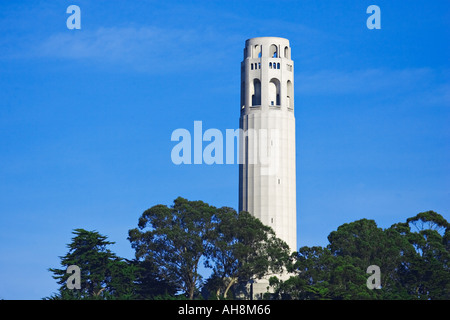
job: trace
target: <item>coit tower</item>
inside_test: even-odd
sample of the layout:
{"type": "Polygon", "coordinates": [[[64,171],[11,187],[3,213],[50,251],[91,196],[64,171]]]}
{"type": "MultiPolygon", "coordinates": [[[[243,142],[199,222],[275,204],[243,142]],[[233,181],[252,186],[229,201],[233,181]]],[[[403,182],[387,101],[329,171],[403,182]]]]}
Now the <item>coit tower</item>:
{"type": "Polygon", "coordinates": [[[246,40],[244,51],[244,58],[241,64],[241,84],[240,127],[241,131],[239,178],[239,211],[247,211],[252,214],[274,230],[277,236],[288,244],[291,251],[297,251],[296,220],[296,161],[295,138],[294,97],[294,78],[290,44],[288,39],[276,37],[259,37],[246,40]]]}

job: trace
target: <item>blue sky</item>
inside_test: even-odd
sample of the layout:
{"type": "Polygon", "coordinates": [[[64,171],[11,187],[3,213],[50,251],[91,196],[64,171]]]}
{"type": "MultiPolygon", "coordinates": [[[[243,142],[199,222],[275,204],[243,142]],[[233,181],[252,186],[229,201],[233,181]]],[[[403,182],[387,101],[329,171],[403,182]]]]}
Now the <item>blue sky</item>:
{"type": "Polygon", "coordinates": [[[290,39],[295,66],[298,238],[298,246],[326,245],[328,234],[342,224],[363,218],[374,219],[380,227],[385,228],[423,211],[434,210],[450,220],[450,91],[449,34],[450,8],[448,1],[386,1],[382,0],[298,1],[37,1],[0,1],[0,299],[40,299],[56,291],[57,286],[47,269],[59,266],[59,257],[65,254],[74,228],[97,230],[116,243],[111,249],[121,257],[132,258],[134,254],[126,238],[128,230],[137,226],[138,217],[145,209],[160,203],[170,205],[177,196],[203,201],[216,206],[238,207],[238,165],[173,165],[170,155],[175,143],[169,139],[176,128],[185,128],[192,132],[194,120],[202,120],[203,128],[236,129],[239,116],[240,68],[245,40],[256,36],[278,36],[290,39]],[[71,3],[81,7],[81,30],[68,30],[66,9],[71,3]],[[373,3],[381,8],[381,30],[368,30],[366,8],[373,3]]]}

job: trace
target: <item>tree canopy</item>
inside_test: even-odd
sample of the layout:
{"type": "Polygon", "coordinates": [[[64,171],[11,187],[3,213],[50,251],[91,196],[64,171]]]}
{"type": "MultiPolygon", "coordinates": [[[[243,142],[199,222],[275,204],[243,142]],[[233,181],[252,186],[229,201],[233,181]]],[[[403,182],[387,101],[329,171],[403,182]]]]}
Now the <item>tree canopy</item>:
{"type": "Polygon", "coordinates": [[[50,299],[131,299],[135,298],[135,281],[138,269],[135,264],[128,261],[117,256],[107,247],[115,243],[107,241],[107,237],[95,231],[89,231],[82,229],[75,229],[73,232],[74,236],[71,243],[67,245],[69,252],[64,256],[60,257],[62,269],[54,268],[49,268],[49,271],[53,273],[53,277],[60,286],[58,293],[48,298],[50,299]],[[77,290],[71,290],[67,288],[66,283],[71,274],[67,273],[67,268],[73,264],[79,267],[80,271],[81,289],[77,290]]]}
{"type": "MultiPolygon", "coordinates": [[[[202,276],[199,271],[202,263],[213,270],[213,275],[211,279],[216,279],[214,290],[217,298],[222,295],[227,296],[229,289],[239,281],[248,281],[253,278],[258,279],[274,271],[280,271],[288,256],[289,250],[286,244],[275,236],[274,231],[269,227],[264,225],[256,218],[246,212],[237,213],[234,209],[226,207],[218,208],[209,205],[201,201],[190,201],[180,197],[174,200],[174,204],[170,207],[163,205],[156,205],[145,211],[139,219],[138,227],[129,231],[129,239],[132,246],[136,251],[136,258],[150,262],[157,267],[162,278],[170,282],[178,285],[177,289],[188,299],[193,299],[196,294],[200,294],[199,288],[202,283],[202,276]]],[[[210,291],[213,282],[209,282],[210,291]]]]}
{"type": "Polygon", "coordinates": [[[240,298],[238,289],[250,281],[269,277],[273,292],[264,298],[277,299],[421,299],[429,300],[450,299],[450,225],[443,216],[433,211],[422,212],[386,229],[379,228],[374,220],[362,219],[349,223],[345,223],[329,234],[327,246],[301,247],[291,255],[287,244],[276,236],[273,230],[248,212],[236,212],[233,208],[225,207],[217,208],[201,201],[192,201],[179,197],[169,206],[159,204],[145,210],[139,218],[137,227],[128,231],[128,239],[135,252],[135,259],[130,260],[119,257],[109,249],[114,243],[96,231],[76,229],[66,255],[60,257],[62,268],[49,268],[60,287],[57,292],[46,299],[215,299],[240,298]],[[66,269],[73,264],[80,267],[81,289],[70,289],[66,286],[70,275],[66,269]],[[380,271],[380,287],[375,289],[368,286],[368,267],[376,265],[380,271]],[[202,265],[211,271],[208,278],[204,279],[205,273],[200,271],[202,265]],[[288,272],[290,277],[281,281],[278,277],[282,272],[288,272]]]}
{"type": "Polygon", "coordinates": [[[179,197],[170,208],[164,205],[157,205],[145,211],[139,219],[138,227],[129,231],[129,239],[136,252],[136,258],[152,262],[158,268],[161,275],[168,281],[178,284],[178,289],[183,291],[189,299],[193,299],[196,290],[202,279],[199,269],[201,259],[204,254],[212,228],[212,218],[215,208],[201,201],[189,201],[179,197]]]}
{"type": "Polygon", "coordinates": [[[239,282],[247,282],[252,279],[256,280],[273,273],[279,274],[283,272],[283,268],[288,260],[289,256],[289,247],[285,242],[277,238],[273,230],[251,215],[247,212],[237,213],[233,208],[221,208],[214,217],[215,227],[209,246],[207,253],[207,265],[213,269],[213,275],[212,279],[220,279],[216,288],[216,297],[220,297],[222,292],[224,297],[226,297],[230,288],[235,284],[239,282]]]}
{"type": "Polygon", "coordinates": [[[276,296],[281,299],[384,299],[450,299],[450,278],[449,223],[440,215],[432,211],[426,211],[408,219],[403,223],[397,223],[386,229],[379,228],[373,220],[363,219],[350,223],[343,224],[328,236],[329,244],[325,247],[301,247],[294,257],[294,263],[290,268],[297,274],[286,281],[276,283],[276,296]],[[367,268],[372,265],[378,265],[381,271],[381,289],[377,290],[370,289],[366,286],[367,268]]]}

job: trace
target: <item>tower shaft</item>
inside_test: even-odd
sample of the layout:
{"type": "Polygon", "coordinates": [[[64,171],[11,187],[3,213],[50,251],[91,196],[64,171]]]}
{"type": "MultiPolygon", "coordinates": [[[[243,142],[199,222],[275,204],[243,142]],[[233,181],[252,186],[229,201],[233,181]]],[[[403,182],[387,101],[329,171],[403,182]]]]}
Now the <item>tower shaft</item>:
{"type": "Polygon", "coordinates": [[[275,37],[261,37],[247,40],[244,52],[244,59],[241,64],[241,104],[240,127],[242,133],[240,150],[243,154],[239,170],[239,211],[248,211],[267,225],[273,228],[277,236],[288,244],[292,251],[297,250],[296,222],[296,169],[294,100],[293,89],[294,81],[290,47],[287,39],[275,37]]]}

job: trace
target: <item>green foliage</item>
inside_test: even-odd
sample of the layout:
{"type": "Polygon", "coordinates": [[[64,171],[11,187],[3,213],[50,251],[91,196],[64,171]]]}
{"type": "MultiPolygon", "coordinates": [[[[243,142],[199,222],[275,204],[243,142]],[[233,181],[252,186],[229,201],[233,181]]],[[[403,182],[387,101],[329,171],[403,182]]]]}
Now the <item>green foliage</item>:
{"type": "Polygon", "coordinates": [[[402,269],[402,278],[404,286],[408,293],[416,299],[450,299],[450,249],[449,244],[450,224],[440,215],[432,211],[426,211],[408,219],[403,227],[403,234],[411,245],[415,250],[409,253],[408,258],[402,269]],[[410,225],[415,226],[415,231],[412,232],[410,225]]]}
{"type": "Polygon", "coordinates": [[[286,281],[273,284],[277,298],[284,299],[450,299],[450,278],[449,223],[440,215],[432,211],[427,211],[410,218],[404,223],[398,223],[385,230],[378,228],[373,220],[363,219],[340,226],[328,236],[329,243],[328,247],[302,247],[294,256],[295,261],[290,270],[297,274],[286,281]],[[366,287],[367,276],[366,271],[369,265],[376,265],[380,267],[382,288],[373,290],[366,287]],[[415,226],[416,232],[411,231],[410,226],[415,226]]]}
{"type": "Polygon", "coordinates": [[[201,275],[199,271],[200,262],[207,246],[212,227],[212,218],[216,209],[201,201],[189,201],[179,197],[170,208],[164,205],[157,205],[145,211],[139,219],[138,227],[129,231],[129,239],[132,246],[136,251],[136,258],[149,261],[155,265],[161,278],[170,283],[176,284],[178,289],[183,291],[188,299],[193,299],[197,288],[201,282],[201,275]]]}
{"type": "Polygon", "coordinates": [[[174,283],[170,281],[171,279],[164,278],[161,274],[156,265],[149,260],[145,260],[141,261],[137,260],[132,260],[138,267],[137,277],[136,282],[136,294],[139,299],[162,299],[167,300],[167,297],[174,297],[177,292],[177,287],[174,283]]]}
{"type": "Polygon", "coordinates": [[[107,237],[102,235],[95,231],[89,231],[82,229],[75,229],[72,233],[76,236],[72,238],[72,242],[68,245],[69,251],[65,256],[60,257],[62,269],[54,268],[48,270],[53,273],[53,277],[61,285],[58,293],[48,298],[50,299],[131,299],[135,298],[134,292],[135,288],[134,283],[137,271],[136,266],[123,259],[118,257],[106,247],[114,243],[107,241],[107,237]],[[71,290],[67,288],[66,282],[70,275],[66,273],[67,267],[74,264],[80,268],[81,276],[81,289],[75,289],[71,290]]]}
{"type": "Polygon", "coordinates": [[[373,220],[363,219],[341,225],[328,236],[329,244],[325,247],[302,247],[290,256],[287,244],[276,237],[274,231],[247,212],[237,213],[234,209],[226,207],[216,208],[201,201],[189,201],[179,197],[171,207],[157,205],[145,211],[139,219],[138,228],[129,230],[129,239],[136,252],[136,259],[129,260],[118,257],[109,248],[113,243],[97,232],[75,229],[68,253],[60,258],[62,268],[49,268],[60,287],[57,293],[45,299],[150,299],[173,300],[198,298],[221,299],[236,299],[235,291],[250,280],[255,280],[287,271],[293,276],[283,281],[274,276],[270,278],[269,283],[275,294],[264,295],[268,299],[343,300],[366,299],[422,299],[427,300],[450,299],[450,225],[442,215],[432,211],[422,212],[401,223],[397,223],[386,229],[379,228],[373,220]],[[68,265],[77,265],[81,271],[81,289],[69,290],[66,285],[69,276],[66,272],[68,265]],[[381,289],[369,289],[366,284],[369,276],[366,271],[369,265],[378,265],[381,271],[381,289]],[[212,270],[211,276],[204,282],[199,272],[200,262],[212,270]]]}
{"type": "Polygon", "coordinates": [[[129,239],[136,252],[136,258],[153,264],[157,269],[158,276],[172,284],[188,298],[193,299],[198,293],[202,278],[199,272],[199,265],[203,260],[206,266],[213,269],[213,275],[208,283],[208,294],[217,298],[227,296],[230,288],[239,281],[247,281],[253,278],[260,278],[272,271],[279,272],[288,256],[288,249],[286,244],[276,237],[272,229],[266,226],[247,212],[237,213],[234,209],[226,207],[218,209],[201,201],[189,201],[179,196],[170,208],[164,205],[157,205],[145,211],[140,218],[138,227],[129,231],[129,239]]]}
{"type": "Polygon", "coordinates": [[[228,294],[231,287],[240,282],[246,282],[252,279],[259,279],[271,273],[279,274],[283,272],[283,268],[289,257],[289,249],[286,243],[276,237],[274,231],[259,220],[247,212],[242,212],[238,213],[233,209],[224,207],[218,210],[214,218],[214,225],[211,235],[207,252],[207,265],[213,269],[213,281],[208,282],[211,288],[215,283],[215,298],[229,298],[228,294]]]}

